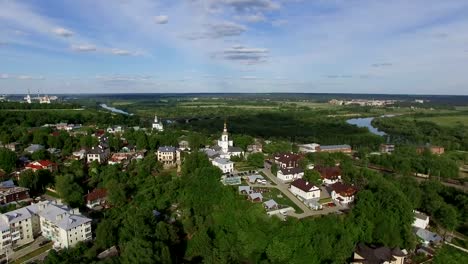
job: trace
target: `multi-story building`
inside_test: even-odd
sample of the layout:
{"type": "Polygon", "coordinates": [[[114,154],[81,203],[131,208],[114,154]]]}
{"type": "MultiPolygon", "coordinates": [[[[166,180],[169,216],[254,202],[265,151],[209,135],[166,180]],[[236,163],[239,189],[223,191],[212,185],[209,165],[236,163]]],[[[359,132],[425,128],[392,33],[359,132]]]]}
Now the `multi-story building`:
{"type": "Polygon", "coordinates": [[[299,167],[299,162],[303,157],[303,156],[298,154],[292,153],[282,153],[274,155],[274,161],[277,165],[278,163],[279,168],[290,168],[299,167]]]}
{"type": "Polygon", "coordinates": [[[29,193],[29,189],[22,187],[18,187],[14,185],[13,181],[9,180],[10,181],[1,182],[0,185],[0,204],[8,204],[8,203],[20,201],[25,200],[30,198],[29,193]]]}
{"type": "Polygon", "coordinates": [[[176,164],[176,162],[180,160],[180,152],[175,149],[177,148],[170,146],[162,146],[164,147],[159,147],[157,153],[157,158],[159,162],[166,166],[171,166],[176,164]]]}
{"type": "Polygon", "coordinates": [[[232,173],[234,170],[234,162],[230,161],[229,159],[221,158],[215,158],[212,162],[212,164],[220,169],[224,173],[232,173]]]}
{"type": "Polygon", "coordinates": [[[78,209],[70,209],[69,207],[58,202],[44,201],[0,215],[0,229],[1,233],[0,242],[0,254],[5,254],[15,248],[31,242],[40,234],[46,238],[54,242],[54,247],[59,248],[65,248],[75,246],[78,242],[92,239],[91,226],[91,219],[83,216],[79,213],[78,209]]]}
{"type": "Polygon", "coordinates": [[[383,153],[393,153],[395,150],[395,145],[393,144],[381,144],[380,147],[380,152],[383,153]]]}
{"type": "Polygon", "coordinates": [[[110,155],[110,153],[109,149],[105,148],[100,145],[97,147],[92,147],[92,149],[88,151],[87,156],[87,163],[92,163],[90,162],[96,161],[99,163],[105,163],[108,159],[110,155]]]}

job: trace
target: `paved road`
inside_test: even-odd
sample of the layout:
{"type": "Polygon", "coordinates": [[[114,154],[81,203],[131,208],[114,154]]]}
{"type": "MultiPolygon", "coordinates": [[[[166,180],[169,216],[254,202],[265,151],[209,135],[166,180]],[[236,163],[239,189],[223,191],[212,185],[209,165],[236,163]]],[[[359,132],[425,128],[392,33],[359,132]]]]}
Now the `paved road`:
{"type": "Polygon", "coordinates": [[[288,185],[284,183],[276,177],[268,170],[264,168],[263,172],[270,180],[277,185],[262,185],[258,187],[266,187],[271,186],[271,188],[277,188],[300,208],[304,211],[303,213],[289,212],[288,211],[288,215],[296,218],[300,219],[312,216],[316,216],[325,215],[331,213],[335,213],[339,211],[339,207],[327,207],[322,210],[315,211],[308,207],[293,194],[289,190],[288,185]]]}
{"type": "Polygon", "coordinates": [[[41,247],[39,244],[40,243],[46,239],[40,235],[37,239],[28,246],[17,251],[15,251],[11,254],[9,256],[9,260],[11,261],[15,260],[36,250],[41,247]]]}
{"type": "Polygon", "coordinates": [[[468,253],[468,250],[459,246],[455,245],[451,243],[446,242],[444,243],[453,247],[463,251],[467,253],[468,253]]]}
{"type": "Polygon", "coordinates": [[[44,252],[43,253],[32,258],[26,261],[27,263],[37,261],[41,262],[45,259],[48,254],[50,250],[48,250],[44,252]]]}

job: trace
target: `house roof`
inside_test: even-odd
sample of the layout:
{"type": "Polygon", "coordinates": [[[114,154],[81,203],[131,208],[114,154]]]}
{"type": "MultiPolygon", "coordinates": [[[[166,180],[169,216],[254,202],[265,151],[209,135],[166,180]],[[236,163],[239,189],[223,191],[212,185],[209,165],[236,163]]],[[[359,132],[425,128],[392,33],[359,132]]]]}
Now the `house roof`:
{"type": "Polygon", "coordinates": [[[44,146],[37,144],[32,144],[24,150],[27,152],[35,152],[39,150],[44,149],[44,146]]]}
{"type": "Polygon", "coordinates": [[[335,183],[330,186],[332,190],[344,197],[350,197],[354,195],[357,191],[358,190],[354,187],[350,185],[342,183],[343,182],[338,182],[336,183],[335,183]]]}
{"type": "Polygon", "coordinates": [[[0,182],[0,187],[6,188],[10,188],[15,187],[15,185],[13,181],[14,180],[8,180],[6,181],[0,182]]]}
{"type": "Polygon", "coordinates": [[[402,257],[406,255],[398,248],[380,247],[372,246],[368,246],[362,243],[359,243],[354,251],[365,260],[359,260],[364,263],[369,264],[380,264],[388,261],[388,262],[396,260],[395,256],[402,257]]]}
{"type": "Polygon", "coordinates": [[[302,158],[302,155],[297,154],[293,153],[278,153],[280,154],[276,154],[274,157],[275,160],[281,163],[285,163],[296,162],[302,158]]]}
{"type": "Polygon", "coordinates": [[[260,175],[256,174],[255,175],[251,175],[247,176],[249,181],[250,182],[254,182],[258,179],[264,179],[264,177],[260,175]]]}
{"type": "Polygon", "coordinates": [[[283,175],[297,174],[300,173],[304,172],[304,170],[302,168],[298,167],[295,167],[291,168],[281,168],[280,170],[283,175]]]}
{"type": "Polygon", "coordinates": [[[430,217],[425,214],[421,212],[417,211],[415,211],[414,214],[415,214],[415,218],[422,219],[420,220],[427,221],[429,219],[429,218],[430,217]]]}
{"type": "Polygon", "coordinates": [[[317,166],[313,169],[319,172],[322,178],[329,179],[338,179],[339,176],[341,176],[341,168],[337,167],[331,167],[317,166]]]}
{"type": "Polygon", "coordinates": [[[215,158],[213,161],[216,163],[224,165],[230,164],[234,163],[228,159],[222,158],[215,158]]]}
{"type": "Polygon", "coordinates": [[[437,234],[429,231],[425,229],[417,228],[415,228],[416,232],[416,235],[420,238],[425,241],[432,242],[438,242],[442,241],[442,237],[441,237],[437,234]]]}
{"type": "Polygon", "coordinates": [[[106,152],[106,150],[100,146],[98,147],[91,147],[93,148],[89,150],[87,154],[102,154],[106,152]]]}
{"type": "Polygon", "coordinates": [[[319,190],[319,188],[311,183],[308,182],[302,179],[297,179],[291,183],[291,186],[293,186],[305,192],[316,191],[314,190],[319,190]]]}
{"type": "Polygon", "coordinates": [[[158,152],[175,152],[176,150],[176,148],[171,146],[162,146],[158,148],[158,152]]]}
{"type": "Polygon", "coordinates": [[[251,200],[259,199],[263,199],[263,197],[261,193],[251,193],[250,192],[249,197],[251,200]]]}
{"type": "Polygon", "coordinates": [[[320,146],[320,149],[323,150],[329,150],[346,149],[351,149],[351,146],[346,144],[342,145],[324,145],[320,146]]]}
{"type": "Polygon", "coordinates": [[[95,189],[86,195],[86,201],[93,201],[104,198],[107,196],[107,190],[103,188],[97,188],[95,189]]]}
{"type": "Polygon", "coordinates": [[[40,160],[38,161],[34,161],[29,163],[24,167],[31,169],[35,169],[39,170],[40,169],[47,168],[47,167],[55,165],[56,164],[48,160],[40,160]]]}
{"type": "Polygon", "coordinates": [[[272,199],[269,200],[265,202],[264,203],[265,207],[269,208],[273,208],[278,206],[278,204],[272,199]]]}
{"type": "Polygon", "coordinates": [[[240,147],[230,146],[228,148],[228,152],[243,152],[243,151],[240,147]]]}
{"type": "Polygon", "coordinates": [[[251,187],[249,186],[238,186],[239,193],[240,192],[244,191],[248,193],[251,191],[251,187]]]}

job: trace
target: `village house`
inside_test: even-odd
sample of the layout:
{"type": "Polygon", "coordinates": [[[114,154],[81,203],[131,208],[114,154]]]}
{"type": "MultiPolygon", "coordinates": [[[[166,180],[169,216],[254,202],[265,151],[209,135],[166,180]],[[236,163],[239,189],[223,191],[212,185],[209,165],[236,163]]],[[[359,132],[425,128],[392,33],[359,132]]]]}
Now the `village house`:
{"type": "Polygon", "coordinates": [[[353,260],[350,262],[353,264],[379,264],[383,263],[388,264],[404,264],[407,254],[406,250],[401,250],[398,248],[380,247],[372,246],[368,246],[360,242],[356,247],[353,260]]]}
{"type": "Polygon", "coordinates": [[[304,171],[302,168],[298,167],[294,167],[292,168],[282,168],[278,170],[277,175],[278,179],[279,179],[285,182],[290,181],[292,181],[296,179],[301,178],[304,176],[304,171]]]}
{"type": "Polygon", "coordinates": [[[216,158],[212,160],[212,164],[220,169],[224,174],[227,173],[232,173],[234,170],[234,162],[230,161],[229,159],[221,158],[216,158]]]}
{"type": "Polygon", "coordinates": [[[107,190],[103,188],[97,188],[93,190],[85,196],[86,206],[91,209],[92,209],[97,206],[101,206],[105,205],[107,196],[107,190]]]}
{"type": "Polygon", "coordinates": [[[128,160],[132,157],[133,153],[125,152],[123,153],[115,153],[109,158],[108,163],[110,165],[121,164],[128,160]]]}
{"type": "Polygon", "coordinates": [[[350,145],[322,145],[319,147],[319,151],[321,152],[334,153],[338,152],[347,153],[352,153],[352,149],[350,145]]]}
{"type": "Polygon", "coordinates": [[[34,171],[35,172],[38,170],[48,170],[52,172],[57,170],[57,164],[54,163],[48,160],[40,160],[38,161],[34,161],[29,163],[25,165],[25,169],[30,169],[34,171]]]}
{"type": "Polygon", "coordinates": [[[190,151],[190,145],[188,141],[186,140],[180,140],[178,144],[179,146],[179,150],[184,151],[190,151]]]}
{"type": "Polygon", "coordinates": [[[418,211],[414,211],[414,221],[412,225],[414,227],[420,228],[422,229],[426,229],[429,224],[429,216],[423,213],[418,211]]]}
{"type": "Polygon", "coordinates": [[[279,206],[277,202],[272,199],[269,200],[263,203],[264,207],[267,211],[276,210],[280,207],[279,206]]]}
{"type": "Polygon", "coordinates": [[[0,147],[2,147],[10,150],[14,152],[20,151],[19,150],[19,146],[20,144],[16,142],[3,144],[0,141],[0,147]]]}
{"type": "Polygon", "coordinates": [[[445,150],[444,147],[438,146],[424,145],[426,146],[421,146],[416,149],[416,151],[418,154],[422,154],[423,153],[427,150],[431,152],[432,154],[439,155],[444,154],[445,150]]]}
{"type": "Polygon", "coordinates": [[[320,198],[320,194],[321,190],[316,186],[302,179],[297,179],[291,183],[290,188],[291,193],[305,200],[318,199],[320,198]]]}
{"type": "Polygon", "coordinates": [[[85,158],[87,153],[88,152],[84,149],[79,149],[81,150],[75,151],[72,153],[72,159],[77,160],[81,160],[85,158]]]}
{"type": "Polygon", "coordinates": [[[108,127],[107,129],[107,133],[114,134],[119,133],[121,133],[119,134],[124,133],[124,128],[123,130],[122,126],[111,126],[113,127],[108,127]]]}
{"type": "Polygon", "coordinates": [[[427,246],[430,244],[439,244],[443,241],[442,237],[437,234],[425,229],[424,229],[416,227],[412,230],[414,230],[414,232],[421,242],[427,246]]]}
{"type": "Polygon", "coordinates": [[[180,153],[175,147],[169,146],[163,146],[158,148],[157,153],[157,160],[165,166],[174,166],[180,159],[180,153]]]}
{"type": "Polygon", "coordinates": [[[20,187],[15,186],[12,180],[8,180],[0,183],[0,204],[8,204],[12,202],[17,202],[29,199],[30,198],[29,194],[29,190],[28,188],[20,187]]]}
{"type": "Polygon", "coordinates": [[[77,209],[72,209],[58,202],[45,201],[34,204],[12,211],[0,215],[0,230],[3,234],[0,237],[0,254],[4,254],[20,246],[33,242],[36,237],[40,235],[54,242],[54,246],[60,248],[66,248],[71,247],[82,241],[87,241],[92,239],[91,226],[91,219],[82,216],[77,209]]]}
{"type": "Polygon", "coordinates": [[[250,193],[249,193],[247,197],[248,197],[248,201],[249,200],[252,202],[261,202],[263,201],[263,197],[261,193],[257,193],[254,192],[250,193]]]}
{"type": "Polygon", "coordinates": [[[253,191],[252,187],[248,186],[239,186],[238,188],[239,194],[241,194],[246,195],[252,193],[250,192],[254,192],[253,191]]]}
{"type": "Polygon", "coordinates": [[[395,150],[395,145],[393,144],[381,144],[380,147],[380,152],[383,153],[388,153],[386,154],[393,153],[395,150]]]}
{"type": "Polygon", "coordinates": [[[255,143],[247,146],[247,152],[254,153],[259,153],[263,152],[263,146],[260,141],[261,140],[255,139],[255,143]]]}
{"type": "Polygon", "coordinates": [[[88,151],[87,156],[87,163],[91,163],[94,161],[96,161],[101,164],[105,163],[108,159],[110,155],[110,150],[106,148],[103,148],[101,145],[97,147],[93,147],[88,151]]]}
{"type": "Polygon", "coordinates": [[[262,182],[266,183],[266,181],[263,176],[256,174],[252,175],[247,176],[247,179],[249,183],[254,184],[258,182],[262,182]]]}
{"type": "Polygon", "coordinates": [[[324,184],[329,185],[336,183],[341,180],[341,168],[337,167],[329,167],[319,166],[315,166],[314,169],[315,171],[319,172],[319,173],[324,184]]]}
{"type": "Polygon", "coordinates": [[[274,161],[277,165],[278,163],[279,168],[290,168],[299,167],[299,162],[303,157],[303,156],[298,154],[292,153],[282,153],[274,155],[274,161]]]}
{"type": "Polygon", "coordinates": [[[330,186],[332,199],[342,205],[347,205],[353,202],[354,200],[354,196],[357,191],[358,190],[354,187],[350,185],[341,182],[337,182],[331,185],[330,186]]]}

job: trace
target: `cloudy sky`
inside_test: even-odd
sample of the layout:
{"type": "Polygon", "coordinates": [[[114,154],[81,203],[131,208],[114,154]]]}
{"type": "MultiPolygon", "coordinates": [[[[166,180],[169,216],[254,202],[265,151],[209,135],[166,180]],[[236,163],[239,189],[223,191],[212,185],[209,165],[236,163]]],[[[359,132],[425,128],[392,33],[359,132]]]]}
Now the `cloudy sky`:
{"type": "Polygon", "coordinates": [[[468,94],[468,0],[392,0],[384,1],[362,0],[78,0],[55,1],[51,0],[0,0],[0,93],[26,93],[28,89],[42,93],[201,92],[313,92],[444,94],[468,94]]]}

